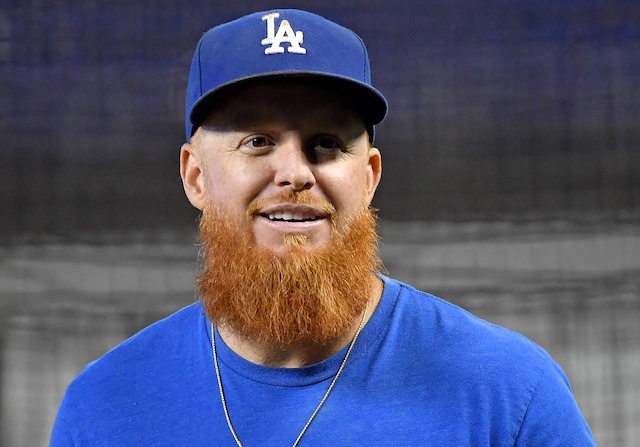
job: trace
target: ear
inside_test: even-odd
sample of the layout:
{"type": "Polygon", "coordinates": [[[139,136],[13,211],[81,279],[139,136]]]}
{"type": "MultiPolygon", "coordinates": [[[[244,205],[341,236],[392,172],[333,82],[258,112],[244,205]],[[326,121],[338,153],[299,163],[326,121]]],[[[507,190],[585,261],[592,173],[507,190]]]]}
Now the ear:
{"type": "Polygon", "coordinates": [[[381,178],[382,170],[381,153],[376,147],[370,147],[368,154],[368,161],[366,183],[366,199],[368,204],[371,204],[381,178]]]}
{"type": "Polygon", "coordinates": [[[182,180],[184,190],[189,201],[197,209],[202,210],[204,206],[205,191],[204,184],[204,176],[202,168],[203,165],[199,157],[199,153],[191,143],[186,143],[182,145],[180,153],[180,173],[182,180]]]}

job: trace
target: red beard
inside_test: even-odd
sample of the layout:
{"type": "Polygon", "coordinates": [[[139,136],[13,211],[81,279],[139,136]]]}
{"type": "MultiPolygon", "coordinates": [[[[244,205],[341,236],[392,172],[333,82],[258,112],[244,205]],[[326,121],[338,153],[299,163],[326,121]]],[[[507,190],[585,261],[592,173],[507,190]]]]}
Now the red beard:
{"type": "MultiPolygon", "coordinates": [[[[203,211],[200,223],[201,256],[203,267],[197,279],[197,288],[208,316],[213,323],[247,339],[282,347],[311,342],[324,344],[336,339],[350,329],[369,299],[372,275],[380,269],[382,265],[377,253],[376,214],[364,204],[350,222],[339,229],[335,224],[335,214],[332,219],[332,242],[328,248],[312,252],[305,252],[306,237],[298,235],[287,235],[284,240],[289,247],[289,255],[281,257],[255,244],[249,223],[245,222],[238,223],[209,203],[203,211]]],[[[310,203],[309,195],[296,193],[277,200],[301,203],[310,203]]]]}

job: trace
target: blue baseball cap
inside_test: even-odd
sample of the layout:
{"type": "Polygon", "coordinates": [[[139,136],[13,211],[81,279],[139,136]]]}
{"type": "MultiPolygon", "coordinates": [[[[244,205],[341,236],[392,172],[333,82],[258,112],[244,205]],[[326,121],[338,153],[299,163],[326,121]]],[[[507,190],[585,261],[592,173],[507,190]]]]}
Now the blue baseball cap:
{"type": "Polygon", "coordinates": [[[186,138],[188,142],[197,128],[207,117],[215,103],[235,89],[254,82],[270,78],[307,78],[326,83],[342,94],[363,119],[372,142],[374,134],[374,125],[380,123],[386,115],[388,105],[385,97],[371,85],[369,58],[364,44],[360,37],[351,30],[310,12],[292,9],[280,9],[254,13],[215,27],[206,32],[199,41],[192,60],[186,94],[186,138]]]}

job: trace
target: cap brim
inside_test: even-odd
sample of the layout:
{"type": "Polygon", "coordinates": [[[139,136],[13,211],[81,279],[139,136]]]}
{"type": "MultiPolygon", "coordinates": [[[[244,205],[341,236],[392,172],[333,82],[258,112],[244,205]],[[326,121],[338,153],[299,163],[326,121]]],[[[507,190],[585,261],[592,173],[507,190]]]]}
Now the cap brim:
{"type": "Polygon", "coordinates": [[[293,72],[262,73],[258,75],[241,78],[220,85],[204,94],[194,103],[189,116],[192,127],[192,136],[197,127],[201,125],[210,113],[215,105],[237,90],[262,81],[274,79],[307,79],[320,85],[328,86],[333,90],[338,91],[345,100],[362,118],[368,129],[381,122],[386,115],[388,106],[386,99],[379,91],[367,84],[358,82],[353,79],[325,73],[313,72],[292,71],[293,72]]]}

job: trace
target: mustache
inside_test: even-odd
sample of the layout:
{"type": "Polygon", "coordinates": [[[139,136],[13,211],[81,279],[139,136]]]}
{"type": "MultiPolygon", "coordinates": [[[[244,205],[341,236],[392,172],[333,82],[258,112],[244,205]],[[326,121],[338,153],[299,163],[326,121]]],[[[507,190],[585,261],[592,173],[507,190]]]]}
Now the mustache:
{"type": "Polygon", "coordinates": [[[255,199],[250,203],[247,209],[247,218],[250,219],[261,210],[273,205],[279,205],[287,203],[297,205],[306,205],[318,209],[328,216],[333,223],[337,214],[336,208],[330,203],[325,200],[320,199],[316,197],[308,190],[302,191],[289,191],[283,192],[271,197],[255,199]]]}

